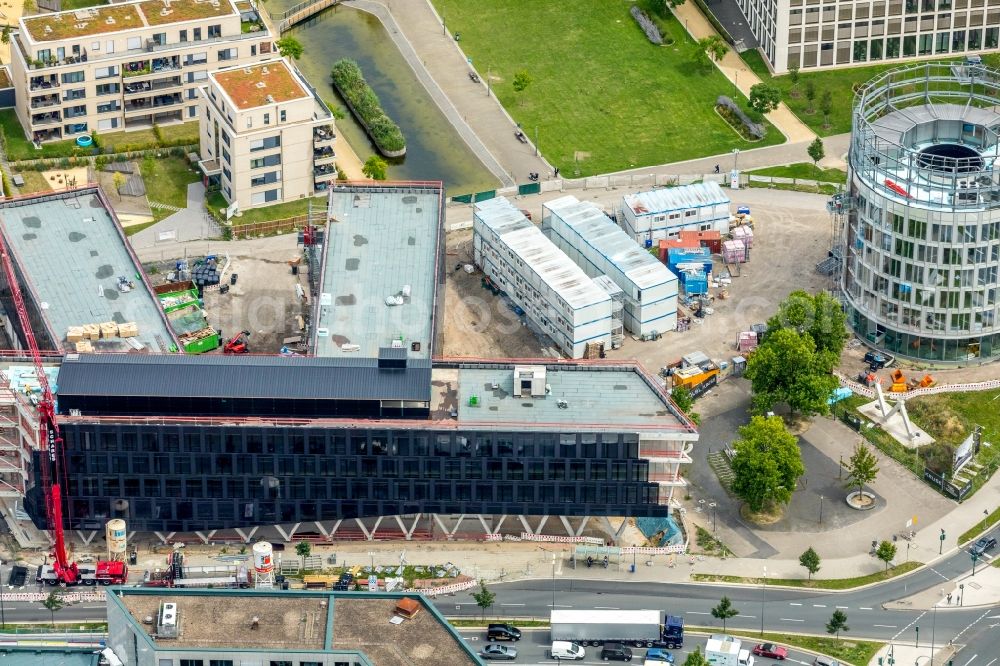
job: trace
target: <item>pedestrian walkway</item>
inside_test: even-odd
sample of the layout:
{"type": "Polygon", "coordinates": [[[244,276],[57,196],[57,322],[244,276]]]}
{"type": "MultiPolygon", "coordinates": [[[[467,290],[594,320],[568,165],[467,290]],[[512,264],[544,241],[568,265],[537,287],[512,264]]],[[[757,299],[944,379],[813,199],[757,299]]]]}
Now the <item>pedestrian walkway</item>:
{"type": "MultiPolygon", "coordinates": [[[[749,96],[751,87],[763,81],[753,72],[731,47],[724,57],[716,64],[719,69],[744,95],[749,96]]],[[[814,132],[793,114],[783,102],[776,110],[766,115],[767,119],[792,143],[812,141],[816,136],[814,132]]],[[[671,8],[674,14],[695,40],[718,34],[695,3],[686,2],[671,8]]]]}
{"type": "Polygon", "coordinates": [[[217,224],[205,208],[205,187],[199,182],[188,184],[187,195],[187,206],[181,209],[165,204],[150,202],[151,207],[175,211],[174,213],[157,223],[130,236],[130,242],[137,250],[154,247],[162,243],[173,243],[220,237],[221,232],[217,224]]]}
{"type": "Polygon", "coordinates": [[[535,157],[533,147],[519,142],[515,136],[515,123],[492,95],[488,95],[485,83],[475,83],[467,76],[472,69],[452,36],[447,34],[442,22],[428,0],[386,4],[375,0],[353,0],[352,6],[375,15],[381,20],[402,54],[432,98],[462,138],[490,171],[506,186],[528,181],[529,172],[548,173],[551,169],[542,157],[535,157]]]}

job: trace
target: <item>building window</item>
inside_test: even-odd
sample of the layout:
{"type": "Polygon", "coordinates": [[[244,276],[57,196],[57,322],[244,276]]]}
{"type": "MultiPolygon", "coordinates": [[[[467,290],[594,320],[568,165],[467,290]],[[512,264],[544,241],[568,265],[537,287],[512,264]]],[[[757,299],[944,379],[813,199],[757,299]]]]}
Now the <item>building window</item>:
{"type": "Polygon", "coordinates": [[[270,123],[270,113],[264,113],[263,116],[263,121],[264,125],[269,125],[270,123]]]}
{"type": "Polygon", "coordinates": [[[152,38],[153,43],[160,46],[164,46],[167,42],[166,33],[155,33],[152,38]]]}
{"type": "Polygon", "coordinates": [[[199,27],[197,27],[193,29],[193,37],[194,41],[201,41],[202,39],[202,29],[199,27]]]}
{"type": "Polygon", "coordinates": [[[95,69],[95,79],[99,79],[113,77],[118,75],[118,66],[109,66],[95,69]]]}
{"type": "Polygon", "coordinates": [[[220,135],[222,139],[226,146],[230,146],[230,139],[226,133],[224,132],[220,132],[220,135]]]}
{"type": "Polygon", "coordinates": [[[185,61],[185,65],[189,66],[194,65],[207,63],[208,55],[207,57],[207,52],[202,52],[200,53],[190,54],[186,57],[185,61]]]}
{"type": "Polygon", "coordinates": [[[256,205],[278,201],[281,195],[281,189],[279,188],[251,194],[251,204],[256,205]]]}
{"type": "Polygon", "coordinates": [[[189,118],[193,118],[197,116],[197,107],[195,106],[192,106],[188,107],[188,116],[189,118]]]}
{"type": "Polygon", "coordinates": [[[226,167],[223,167],[223,174],[227,181],[232,182],[232,178],[230,170],[226,167]]]}
{"type": "MultiPolygon", "coordinates": [[[[279,134],[275,136],[254,140],[250,142],[250,151],[254,152],[276,148],[281,146],[281,138],[279,134]]],[[[265,123],[268,123],[267,114],[265,114],[265,123]]]]}
{"type": "Polygon", "coordinates": [[[853,50],[853,62],[862,62],[867,60],[867,42],[862,40],[854,41],[853,50]]]}
{"type": "Polygon", "coordinates": [[[77,71],[75,72],[68,72],[61,75],[61,79],[62,83],[76,83],[85,81],[84,71],[77,71]]]}
{"type": "Polygon", "coordinates": [[[119,102],[115,100],[104,104],[97,105],[97,114],[106,113],[118,111],[120,110],[119,102]]]}
{"type": "Polygon", "coordinates": [[[221,25],[212,25],[208,27],[208,38],[216,38],[221,37],[221,25]]]}
{"type": "Polygon", "coordinates": [[[184,30],[180,30],[179,35],[179,40],[182,44],[183,43],[188,41],[188,33],[186,29],[184,30]]]}
{"type": "Polygon", "coordinates": [[[111,83],[107,84],[100,84],[96,86],[96,95],[101,96],[103,95],[116,94],[120,91],[120,84],[116,83],[111,83]]]}
{"type": "Polygon", "coordinates": [[[911,57],[916,55],[916,37],[911,35],[903,37],[903,57],[911,57]]]}
{"type": "Polygon", "coordinates": [[[261,158],[253,159],[250,163],[250,168],[253,169],[269,166],[275,166],[281,163],[281,154],[274,154],[261,158]]]}
{"type": "Polygon", "coordinates": [[[286,117],[287,115],[285,110],[280,110],[279,114],[280,122],[283,122],[282,123],[286,122],[286,117]]]}
{"type": "Polygon", "coordinates": [[[202,659],[180,659],[180,666],[204,666],[204,663],[202,659]]]}
{"type": "Polygon", "coordinates": [[[891,37],[886,40],[886,45],[885,54],[886,58],[898,58],[900,54],[900,37],[891,37]]]}
{"type": "Polygon", "coordinates": [[[142,48],[141,38],[137,37],[129,37],[127,40],[127,50],[136,50],[142,48]]]}
{"type": "Polygon", "coordinates": [[[226,163],[231,163],[231,158],[229,152],[224,147],[222,150],[222,155],[226,163]]]}

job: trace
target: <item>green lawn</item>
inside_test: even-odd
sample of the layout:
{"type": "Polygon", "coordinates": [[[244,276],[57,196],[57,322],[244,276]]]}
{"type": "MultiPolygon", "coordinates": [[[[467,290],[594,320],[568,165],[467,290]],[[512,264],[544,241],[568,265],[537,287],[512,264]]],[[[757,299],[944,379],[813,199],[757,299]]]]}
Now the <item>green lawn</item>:
{"type": "MultiPolygon", "coordinates": [[[[867,82],[886,70],[897,68],[907,64],[895,60],[883,64],[818,71],[800,71],[796,97],[790,96],[792,85],[788,74],[772,77],[758,50],[748,50],[740,55],[749,68],[765,82],[769,81],[781,88],[783,100],[796,115],[820,136],[827,136],[851,132],[851,114],[854,97],[854,85],[867,82]],[[829,120],[830,128],[823,127],[823,116],[818,110],[820,98],[825,90],[830,90],[832,97],[832,108],[829,120]],[[809,104],[804,94],[807,81],[812,81],[817,92],[814,104],[815,114],[805,113],[809,104]]],[[[934,62],[951,60],[943,57],[934,62]]]]}
{"type": "MultiPolygon", "coordinates": [[[[798,634],[787,634],[772,632],[764,632],[735,630],[727,628],[726,633],[758,640],[762,642],[774,642],[788,646],[797,647],[833,657],[841,662],[855,666],[866,666],[883,645],[883,643],[853,639],[845,637],[841,638],[798,634]]],[[[716,633],[718,628],[705,628],[706,632],[716,633]]],[[[691,626],[691,630],[697,629],[691,626]]]]}
{"type": "MultiPolygon", "coordinates": [[[[850,589],[886,580],[914,570],[922,566],[921,563],[910,561],[891,567],[887,570],[868,575],[849,578],[831,579],[790,579],[768,578],[767,585],[798,587],[816,589],[828,589],[839,590],[850,589]]],[[[754,585],[761,585],[763,581],[760,577],[747,577],[707,574],[692,574],[692,581],[738,583],[754,585]]]]}
{"type": "Polygon", "coordinates": [[[9,162],[32,159],[66,157],[78,154],[91,154],[91,150],[84,151],[78,148],[73,140],[68,140],[42,144],[42,149],[36,149],[32,143],[25,137],[24,131],[13,109],[2,109],[0,113],[0,123],[5,141],[5,149],[9,162]]]}
{"type": "Polygon", "coordinates": [[[39,171],[26,170],[18,172],[23,178],[25,183],[22,187],[18,188],[21,194],[42,193],[51,191],[51,187],[45,177],[39,171]]]}
{"type": "MultiPolygon", "coordinates": [[[[243,210],[241,216],[232,218],[231,222],[235,225],[248,224],[269,221],[280,220],[307,214],[311,198],[307,197],[289,202],[263,207],[243,210]]],[[[219,191],[209,193],[206,199],[206,204],[211,214],[217,218],[221,219],[225,216],[220,214],[220,209],[225,208],[229,205],[219,191]]],[[[316,198],[316,205],[322,205],[324,199],[316,198]]]]}
{"type": "MultiPolygon", "coordinates": [[[[977,522],[975,526],[959,536],[958,543],[962,544],[970,542],[998,522],[1000,522],[1000,509],[996,509],[982,520],[977,522]]],[[[1000,558],[994,558],[993,565],[1000,567],[1000,558]]]]}
{"type": "MultiPolygon", "coordinates": [[[[144,181],[148,200],[182,208],[187,205],[187,185],[200,180],[200,173],[193,169],[184,158],[175,156],[166,156],[159,158],[147,157],[140,161],[140,171],[144,181]]],[[[167,209],[151,208],[155,222],[173,214],[167,209]]],[[[130,230],[131,234],[141,229],[130,230]]]]}
{"type": "Polygon", "coordinates": [[[846,182],[847,175],[845,170],[833,168],[820,168],[811,163],[796,163],[788,165],[768,167],[753,170],[749,172],[756,175],[787,178],[803,179],[842,184],[846,182]]]}
{"type": "Polygon", "coordinates": [[[730,152],[734,148],[746,149],[784,142],[784,137],[772,126],[763,141],[752,143],[744,140],[713,110],[716,97],[733,94],[733,85],[713,67],[702,70],[691,64],[695,45],[674,17],[658,18],[670,45],[652,46],[628,12],[632,2],[609,2],[605,0],[565,0],[559,3],[528,0],[483,3],[477,0],[433,0],[438,12],[444,15],[450,33],[461,33],[460,45],[482,78],[490,73],[494,93],[531,139],[537,130],[539,147],[546,158],[567,176],[597,174],[730,152]],[[515,93],[512,83],[516,72],[525,69],[533,80],[523,92],[515,93]]]}

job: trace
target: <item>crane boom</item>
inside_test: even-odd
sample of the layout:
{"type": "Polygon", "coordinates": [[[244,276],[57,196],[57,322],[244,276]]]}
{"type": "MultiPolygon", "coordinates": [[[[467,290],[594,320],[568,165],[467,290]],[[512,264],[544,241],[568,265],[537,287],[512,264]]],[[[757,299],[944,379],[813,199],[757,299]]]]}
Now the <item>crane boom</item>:
{"type": "Polygon", "coordinates": [[[79,571],[76,563],[69,561],[66,551],[62,517],[62,505],[59,466],[62,442],[55,416],[55,401],[42,362],[38,346],[6,241],[0,238],[0,258],[22,331],[35,368],[36,377],[41,390],[41,397],[38,404],[41,440],[45,449],[42,456],[41,464],[48,524],[53,533],[54,541],[53,555],[55,572],[59,580],[66,584],[76,584],[79,580],[79,571]]]}

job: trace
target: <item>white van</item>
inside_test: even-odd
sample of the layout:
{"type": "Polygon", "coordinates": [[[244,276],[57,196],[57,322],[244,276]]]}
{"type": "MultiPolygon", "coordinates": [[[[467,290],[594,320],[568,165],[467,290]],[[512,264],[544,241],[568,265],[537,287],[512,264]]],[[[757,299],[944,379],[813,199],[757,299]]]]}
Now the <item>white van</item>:
{"type": "Polygon", "coordinates": [[[562,660],[583,660],[586,656],[584,648],[576,643],[565,641],[554,641],[551,645],[550,654],[550,658],[562,660]]]}

